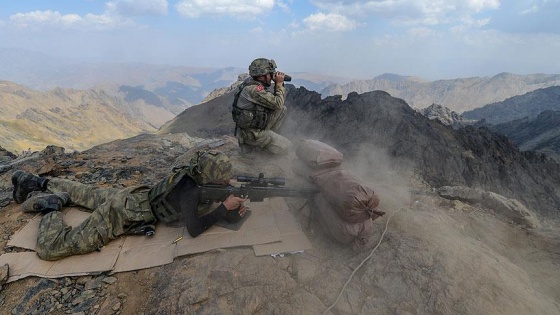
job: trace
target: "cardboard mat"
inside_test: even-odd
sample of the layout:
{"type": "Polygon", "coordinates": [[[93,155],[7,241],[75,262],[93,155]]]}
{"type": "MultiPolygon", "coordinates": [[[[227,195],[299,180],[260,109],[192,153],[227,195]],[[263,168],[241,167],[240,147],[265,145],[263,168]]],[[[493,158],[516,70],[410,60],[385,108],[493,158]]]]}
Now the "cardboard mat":
{"type": "MultiPolygon", "coordinates": [[[[114,273],[142,269],[171,263],[176,257],[209,251],[215,249],[242,246],[252,246],[257,256],[299,252],[311,248],[311,244],[282,198],[271,198],[261,202],[250,203],[251,214],[238,231],[215,225],[196,238],[189,237],[185,227],[169,227],[159,223],[153,237],[137,236],[125,236],[112,241],[98,252],[68,257],[57,261],[46,261],[39,259],[35,252],[36,241],[41,214],[35,217],[11,238],[7,246],[33,250],[29,252],[6,253],[0,256],[0,265],[8,264],[10,269],[9,282],[31,276],[51,278],[92,274],[104,272],[114,273]]],[[[66,208],[64,212],[64,221],[74,227],[84,220],[90,214],[75,208],[66,208]]]]}

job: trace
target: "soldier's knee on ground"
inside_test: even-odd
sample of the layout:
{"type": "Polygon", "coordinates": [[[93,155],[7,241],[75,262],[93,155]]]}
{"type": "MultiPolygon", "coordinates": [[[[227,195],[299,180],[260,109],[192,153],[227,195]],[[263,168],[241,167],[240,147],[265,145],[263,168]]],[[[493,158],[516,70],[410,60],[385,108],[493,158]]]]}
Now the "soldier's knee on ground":
{"type": "Polygon", "coordinates": [[[39,249],[38,247],[36,251],[39,258],[46,261],[54,261],[59,260],[68,256],[70,255],[61,256],[51,252],[47,249],[39,249]]]}
{"type": "Polygon", "coordinates": [[[72,255],[72,250],[70,246],[67,246],[67,240],[66,235],[72,228],[64,223],[63,218],[63,214],[60,212],[54,211],[43,216],[39,225],[39,229],[37,237],[37,242],[36,251],[38,256],[42,259],[51,261],[60,259],[72,255]]]}

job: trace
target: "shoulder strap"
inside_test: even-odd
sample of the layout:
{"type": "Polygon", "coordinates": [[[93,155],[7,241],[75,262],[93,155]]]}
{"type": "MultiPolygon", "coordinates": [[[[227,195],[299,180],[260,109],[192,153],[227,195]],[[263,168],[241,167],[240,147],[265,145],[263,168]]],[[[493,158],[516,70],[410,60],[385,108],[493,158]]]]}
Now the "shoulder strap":
{"type": "Polygon", "coordinates": [[[238,100],[240,95],[242,91],[246,86],[257,85],[262,84],[259,82],[254,80],[250,80],[248,81],[244,81],[238,88],[238,89],[235,94],[233,105],[233,107],[237,107],[238,100]]]}
{"type": "MultiPolygon", "coordinates": [[[[248,81],[244,81],[238,88],[238,89],[235,94],[234,99],[232,106],[232,115],[235,116],[235,112],[239,110],[239,108],[237,105],[239,97],[243,89],[248,86],[254,85],[258,85],[261,83],[259,82],[254,80],[250,80],[248,81]]],[[[236,120],[236,125],[234,131],[234,136],[238,135],[237,134],[238,125],[236,120]]]]}

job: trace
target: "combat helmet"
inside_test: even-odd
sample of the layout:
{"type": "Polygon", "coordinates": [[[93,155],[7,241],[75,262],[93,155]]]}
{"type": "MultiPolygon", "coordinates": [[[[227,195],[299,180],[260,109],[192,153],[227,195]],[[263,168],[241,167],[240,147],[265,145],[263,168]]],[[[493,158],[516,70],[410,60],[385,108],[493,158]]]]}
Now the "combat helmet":
{"type": "Polygon", "coordinates": [[[233,167],[227,155],[219,151],[211,150],[209,151],[198,151],[193,158],[191,158],[189,165],[190,173],[198,184],[207,184],[213,182],[219,182],[231,179],[233,174],[233,167]]]}
{"type": "Polygon", "coordinates": [[[276,70],[277,66],[274,60],[272,59],[260,58],[256,58],[258,59],[253,60],[249,66],[249,75],[252,77],[257,77],[262,75],[266,75],[268,73],[274,73],[276,70]]]}

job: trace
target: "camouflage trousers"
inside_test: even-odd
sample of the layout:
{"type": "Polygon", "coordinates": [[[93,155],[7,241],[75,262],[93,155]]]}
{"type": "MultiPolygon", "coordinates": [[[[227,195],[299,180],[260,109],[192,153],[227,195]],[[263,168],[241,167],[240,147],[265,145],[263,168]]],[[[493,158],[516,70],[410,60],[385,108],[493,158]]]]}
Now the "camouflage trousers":
{"type": "Polygon", "coordinates": [[[37,253],[40,258],[46,260],[57,260],[68,256],[88,253],[99,249],[110,241],[126,233],[132,228],[144,222],[149,223],[155,222],[155,218],[149,206],[148,195],[149,187],[133,187],[124,189],[104,188],[95,187],[68,180],[53,178],[48,182],[47,189],[55,193],[60,192],[69,192],[71,205],[79,206],[92,213],[87,219],[77,226],[73,228],[64,222],[62,212],[54,211],[45,215],[40,222],[37,240],[37,253]]]}
{"type": "Polygon", "coordinates": [[[292,147],[292,142],[285,137],[275,132],[281,125],[286,115],[287,110],[286,107],[282,107],[282,109],[277,111],[271,116],[269,124],[270,128],[264,130],[254,129],[240,129],[238,135],[238,140],[241,145],[246,145],[256,147],[270,152],[274,154],[282,154],[288,152],[292,147]]]}

